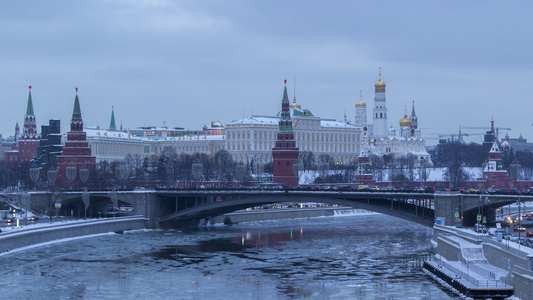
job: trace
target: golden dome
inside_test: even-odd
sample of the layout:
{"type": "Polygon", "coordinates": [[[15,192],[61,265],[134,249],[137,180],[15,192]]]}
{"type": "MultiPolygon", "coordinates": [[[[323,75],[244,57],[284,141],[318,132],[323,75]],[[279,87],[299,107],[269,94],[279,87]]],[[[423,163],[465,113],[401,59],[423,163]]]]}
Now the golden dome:
{"type": "Polygon", "coordinates": [[[375,84],[375,86],[376,88],[381,87],[386,87],[386,83],[383,81],[381,81],[381,77],[375,84]]]}
{"type": "Polygon", "coordinates": [[[356,107],[364,107],[362,106],[366,107],[366,103],[364,101],[363,103],[362,94],[362,90],[360,90],[360,99],[359,103],[356,103],[356,107]]]}
{"type": "Polygon", "coordinates": [[[405,110],[404,114],[404,118],[400,120],[400,123],[399,121],[401,127],[404,127],[408,126],[407,127],[411,126],[412,122],[408,117],[407,119],[407,113],[405,110]]]}
{"type": "Polygon", "coordinates": [[[301,107],[296,101],[296,97],[294,97],[293,102],[290,106],[291,109],[298,108],[296,109],[301,109],[301,107]]]}
{"type": "Polygon", "coordinates": [[[381,75],[381,66],[379,69],[379,78],[377,82],[376,80],[375,86],[376,88],[381,87],[386,87],[386,84],[383,80],[382,82],[381,75]]]}

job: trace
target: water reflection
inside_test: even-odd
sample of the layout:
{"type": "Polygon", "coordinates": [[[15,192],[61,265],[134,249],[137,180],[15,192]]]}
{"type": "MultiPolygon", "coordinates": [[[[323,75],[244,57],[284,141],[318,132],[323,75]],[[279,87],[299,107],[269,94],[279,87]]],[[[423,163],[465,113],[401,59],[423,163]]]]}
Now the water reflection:
{"type": "Polygon", "coordinates": [[[306,219],[242,224],[226,227],[190,228],[179,230],[146,231],[101,237],[54,245],[12,256],[0,258],[0,263],[5,266],[0,287],[7,299],[22,295],[40,299],[76,298],[99,299],[168,299],[170,294],[185,299],[292,299],[296,298],[341,299],[402,299],[407,295],[414,299],[453,299],[449,293],[440,289],[421,270],[423,260],[430,254],[431,230],[411,223],[376,215],[377,216],[306,219]],[[28,292],[27,285],[40,292],[28,292]]]}

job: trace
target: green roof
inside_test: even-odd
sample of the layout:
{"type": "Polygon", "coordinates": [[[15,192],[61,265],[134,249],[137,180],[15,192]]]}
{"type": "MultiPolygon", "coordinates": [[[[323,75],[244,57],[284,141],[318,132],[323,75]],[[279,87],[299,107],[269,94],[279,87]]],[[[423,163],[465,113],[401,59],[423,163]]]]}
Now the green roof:
{"type": "Polygon", "coordinates": [[[289,101],[288,97],[287,88],[285,84],[283,97],[282,101],[287,101],[287,102],[289,101]]]}
{"type": "Polygon", "coordinates": [[[26,115],[29,116],[34,116],[33,104],[32,103],[31,90],[30,90],[28,98],[27,109],[26,115]]]}
{"type": "Polygon", "coordinates": [[[111,120],[109,129],[112,130],[116,130],[116,127],[114,114],[114,110],[112,110],[111,120]]]}
{"type": "Polygon", "coordinates": [[[78,95],[76,94],[74,106],[72,118],[72,120],[81,120],[81,112],[78,95]]]}

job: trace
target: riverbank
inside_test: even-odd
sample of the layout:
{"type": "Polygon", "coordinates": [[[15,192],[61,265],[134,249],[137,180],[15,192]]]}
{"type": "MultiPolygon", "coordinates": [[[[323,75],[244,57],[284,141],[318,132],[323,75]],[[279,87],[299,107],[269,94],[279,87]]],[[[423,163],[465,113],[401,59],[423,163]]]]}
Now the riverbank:
{"type": "MultiPolygon", "coordinates": [[[[0,255],[28,247],[70,239],[112,233],[119,233],[130,230],[142,229],[147,228],[146,219],[141,216],[133,216],[129,217],[123,217],[99,219],[56,221],[53,223],[42,223],[32,224],[18,227],[14,226],[4,226],[0,235],[0,255]]],[[[209,225],[227,225],[245,222],[302,218],[308,218],[332,216],[345,216],[367,214],[373,214],[373,212],[358,209],[339,207],[318,207],[314,208],[310,208],[247,210],[239,211],[212,218],[208,222],[209,225]]]]}
{"type": "Polygon", "coordinates": [[[500,242],[487,234],[480,234],[468,229],[445,226],[435,225],[432,241],[436,258],[441,261],[437,263],[450,276],[458,276],[469,281],[476,288],[489,284],[506,284],[513,287],[515,297],[519,299],[533,299],[533,249],[507,240],[500,242]],[[482,279],[471,277],[481,275],[482,279]]]}
{"type": "Polygon", "coordinates": [[[144,217],[140,216],[132,216],[130,217],[122,217],[102,219],[77,220],[68,222],[42,223],[25,226],[21,228],[12,227],[6,228],[0,234],[0,254],[6,253],[20,248],[71,238],[101,234],[110,233],[120,233],[125,231],[146,228],[146,221],[144,217]]]}

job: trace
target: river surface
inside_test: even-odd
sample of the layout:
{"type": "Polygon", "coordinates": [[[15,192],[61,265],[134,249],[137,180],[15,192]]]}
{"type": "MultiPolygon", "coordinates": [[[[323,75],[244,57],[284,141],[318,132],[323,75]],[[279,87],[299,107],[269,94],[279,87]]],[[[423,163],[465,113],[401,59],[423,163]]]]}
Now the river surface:
{"type": "Polygon", "coordinates": [[[0,257],[0,291],[2,299],[300,299],[459,299],[422,272],[422,262],[431,257],[431,240],[432,229],[402,220],[378,214],[269,221],[246,223],[229,226],[217,226],[170,230],[146,230],[104,235],[42,246],[0,257]]]}

